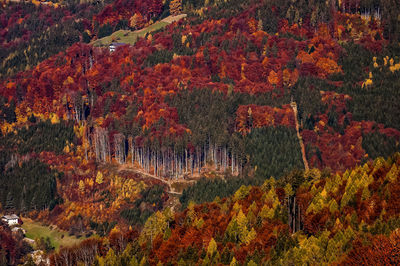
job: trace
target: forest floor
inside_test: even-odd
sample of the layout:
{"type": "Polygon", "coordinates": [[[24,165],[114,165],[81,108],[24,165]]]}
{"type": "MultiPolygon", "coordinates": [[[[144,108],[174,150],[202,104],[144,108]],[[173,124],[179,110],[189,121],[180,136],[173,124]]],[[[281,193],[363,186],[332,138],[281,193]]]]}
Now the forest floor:
{"type": "Polygon", "coordinates": [[[169,16],[160,21],[158,21],[142,29],[134,31],[126,30],[119,30],[115,32],[110,35],[94,41],[91,44],[94,46],[107,46],[114,42],[124,43],[132,45],[136,42],[138,38],[145,36],[146,34],[157,30],[163,28],[168,25],[185,17],[186,17],[186,14],[181,14],[176,16],[169,16]]]}
{"type": "Polygon", "coordinates": [[[57,250],[62,246],[66,247],[67,246],[71,246],[79,243],[86,238],[85,237],[77,238],[74,236],[69,236],[68,232],[60,230],[51,226],[46,226],[38,222],[32,220],[28,218],[23,218],[23,223],[22,228],[26,230],[26,237],[34,240],[41,237],[45,238],[49,237],[52,246],[57,250]]]}

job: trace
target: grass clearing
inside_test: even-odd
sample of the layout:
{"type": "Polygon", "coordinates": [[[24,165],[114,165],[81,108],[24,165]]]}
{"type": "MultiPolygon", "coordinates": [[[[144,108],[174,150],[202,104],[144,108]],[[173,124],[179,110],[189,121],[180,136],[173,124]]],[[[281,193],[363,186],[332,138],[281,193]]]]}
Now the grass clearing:
{"type": "Polygon", "coordinates": [[[39,238],[41,237],[45,238],[49,237],[51,242],[52,246],[54,246],[57,251],[60,246],[71,246],[79,243],[86,238],[85,237],[77,238],[74,236],[69,236],[67,231],[61,231],[57,229],[52,229],[48,226],[43,225],[40,223],[27,218],[23,218],[23,223],[22,228],[26,230],[26,237],[33,239],[39,238]]]}
{"type": "Polygon", "coordinates": [[[110,35],[103,38],[97,40],[93,42],[93,46],[107,46],[111,44],[113,42],[117,42],[124,43],[132,45],[136,42],[139,37],[142,37],[146,35],[146,33],[152,32],[164,27],[170,24],[162,21],[159,21],[141,30],[136,31],[122,30],[117,31],[110,35]]]}
{"type": "Polygon", "coordinates": [[[134,45],[138,38],[146,35],[146,34],[157,30],[163,28],[168,25],[185,17],[186,17],[186,13],[174,16],[169,16],[160,21],[158,21],[145,28],[135,31],[125,30],[121,30],[117,31],[110,35],[94,41],[90,43],[94,46],[107,46],[114,42],[126,43],[127,44],[134,45]]]}

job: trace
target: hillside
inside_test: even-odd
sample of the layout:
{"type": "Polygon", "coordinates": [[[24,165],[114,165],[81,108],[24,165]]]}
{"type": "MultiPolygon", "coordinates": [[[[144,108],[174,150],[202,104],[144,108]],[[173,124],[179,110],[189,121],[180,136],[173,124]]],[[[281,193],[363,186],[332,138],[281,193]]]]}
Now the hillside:
{"type": "Polygon", "coordinates": [[[279,180],[267,179],[261,187],[243,186],[230,197],[222,199],[217,197],[213,202],[196,205],[191,203],[185,211],[173,214],[169,209],[154,214],[147,220],[141,233],[125,232],[116,229],[111,232],[108,240],[92,243],[93,253],[88,257],[77,252],[82,246],[64,249],[52,257],[52,263],[63,263],[63,256],[69,253],[73,264],[87,260],[101,264],[114,265],[143,264],[156,265],[160,263],[164,265],[194,265],[198,263],[202,265],[299,265],[307,264],[318,265],[338,264],[343,265],[393,265],[399,264],[399,228],[400,222],[398,193],[400,154],[384,160],[382,156],[371,162],[347,171],[343,174],[322,173],[316,169],[306,172],[298,172],[279,180]],[[108,251],[101,251],[106,242],[110,244],[108,251]]]}
{"type": "MultiPolygon", "coordinates": [[[[400,15],[396,1],[292,1],[280,0],[250,1],[230,0],[226,1],[158,0],[136,1],[69,1],[51,4],[3,2],[0,12],[0,57],[2,61],[0,68],[0,208],[5,212],[15,212],[47,224],[52,224],[76,236],[96,233],[100,238],[84,240],[81,247],[91,249],[89,258],[75,257],[84,263],[112,259],[122,259],[118,264],[144,260],[151,265],[172,263],[237,264],[299,264],[313,260],[315,264],[355,263],[360,250],[373,252],[371,245],[398,243],[396,192],[400,146],[400,65],[399,22],[391,19],[400,15]],[[111,53],[106,45],[113,41],[130,43],[111,53]]],[[[74,248],[66,248],[52,258],[61,261],[63,252],[74,252],[74,248]]]]}
{"type": "Polygon", "coordinates": [[[96,40],[91,44],[94,46],[105,46],[109,45],[113,42],[118,42],[131,45],[135,44],[139,37],[143,37],[147,34],[158,30],[163,28],[168,25],[185,17],[186,17],[185,13],[174,16],[169,16],[146,27],[135,31],[125,30],[119,30],[114,32],[110,35],[96,40]]]}

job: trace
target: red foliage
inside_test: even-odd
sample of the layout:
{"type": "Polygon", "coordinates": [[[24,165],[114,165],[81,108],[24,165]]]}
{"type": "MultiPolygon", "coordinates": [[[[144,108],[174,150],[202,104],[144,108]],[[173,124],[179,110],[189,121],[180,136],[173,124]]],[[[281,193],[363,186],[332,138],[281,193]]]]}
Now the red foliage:
{"type": "Polygon", "coordinates": [[[328,208],[324,208],[323,210],[315,214],[316,213],[311,213],[305,216],[304,221],[304,230],[309,233],[311,234],[315,234],[323,229],[325,226],[326,221],[330,218],[330,213],[328,208]]]}
{"type": "Polygon", "coordinates": [[[371,239],[372,243],[371,245],[364,245],[362,240],[357,240],[353,242],[353,248],[340,264],[341,265],[400,265],[400,233],[398,228],[388,237],[383,235],[376,236],[371,239]]]}
{"type": "Polygon", "coordinates": [[[151,18],[159,15],[162,9],[162,0],[144,0],[138,1],[122,0],[118,0],[107,5],[99,14],[94,17],[94,21],[98,21],[100,25],[108,23],[114,26],[121,20],[128,20],[136,13],[142,14],[147,22],[151,18]]]}
{"type": "Polygon", "coordinates": [[[291,127],[295,128],[295,121],[294,114],[292,108],[288,105],[284,105],[282,109],[274,107],[266,106],[259,106],[252,104],[254,105],[243,105],[238,108],[236,112],[236,120],[237,130],[245,134],[251,131],[251,128],[258,128],[270,126],[282,125],[291,127]]]}

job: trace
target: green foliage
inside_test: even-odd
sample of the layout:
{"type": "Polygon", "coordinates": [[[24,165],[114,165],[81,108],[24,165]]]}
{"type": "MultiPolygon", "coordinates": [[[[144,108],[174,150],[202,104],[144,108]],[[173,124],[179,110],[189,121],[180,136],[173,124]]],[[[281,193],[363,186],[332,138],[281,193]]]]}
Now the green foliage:
{"type": "Polygon", "coordinates": [[[40,250],[47,251],[45,252],[49,252],[53,250],[54,250],[54,248],[51,244],[50,238],[49,237],[43,238],[45,237],[41,237],[35,240],[36,244],[36,248],[40,250]]]}
{"type": "Polygon", "coordinates": [[[15,103],[12,99],[9,103],[7,99],[1,96],[0,97],[0,121],[5,121],[9,123],[16,122],[15,105],[15,103]]]}
{"type": "Polygon", "coordinates": [[[140,224],[140,225],[145,223],[148,217],[149,217],[156,211],[162,209],[163,204],[164,186],[155,185],[141,192],[141,197],[134,202],[134,207],[130,209],[125,209],[121,211],[120,215],[125,219],[132,225],[140,224]]]}
{"type": "Polygon", "coordinates": [[[32,152],[39,153],[43,151],[52,151],[58,154],[62,152],[67,142],[72,143],[74,140],[73,122],[67,122],[63,121],[59,123],[53,124],[48,120],[26,127],[22,128],[15,134],[10,132],[7,136],[0,137],[0,146],[4,147],[8,150],[12,150],[16,149],[19,154],[26,154],[32,152]]]}
{"type": "Polygon", "coordinates": [[[363,135],[362,146],[368,155],[369,158],[374,159],[381,156],[385,157],[385,158],[395,153],[396,152],[400,151],[400,146],[394,137],[389,137],[376,131],[363,135]]]}
{"type": "Polygon", "coordinates": [[[302,163],[300,149],[295,130],[281,126],[276,127],[272,127],[256,129],[253,129],[250,134],[246,137],[245,142],[246,152],[250,157],[250,165],[256,169],[255,173],[257,178],[264,179],[271,176],[280,177],[289,173],[291,170],[303,168],[302,163]]]}
{"type": "Polygon", "coordinates": [[[35,209],[44,209],[50,207],[55,202],[57,197],[56,184],[56,178],[62,176],[58,172],[49,168],[49,166],[36,159],[23,162],[21,166],[17,165],[3,172],[0,176],[0,202],[3,206],[7,206],[22,211],[27,211],[35,209]]]}
{"type": "MultiPolygon", "coordinates": [[[[304,121],[308,129],[313,129],[313,125],[309,127],[307,123],[310,123],[309,119],[312,119],[319,114],[326,112],[326,106],[322,103],[321,98],[320,90],[324,90],[330,87],[325,80],[320,79],[311,77],[300,77],[298,81],[291,91],[292,91],[293,98],[296,102],[298,106],[298,112],[300,119],[304,121]]],[[[313,124],[318,121],[313,121],[312,125],[313,124]]]]}
{"type": "Polygon", "coordinates": [[[91,221],[90,222],[90,226],[93,230],[97,231],[96,232],[99,236],[103,236],[108,235],[109,232],[115,227],[116,223],[115,221],[110,221],[112,222],[106,221],[102,223],[98,223],[91,221]]]}
{"type": "Polygon", "coordinates": [[[113,27],[109,24],[108,23],[103,25],[99,28],[98,33],[98,38],[102,38],[106,36],[111,35],[113,31],[113,27]]]}
{"type": "Polygon", "coordinates": [[[234,194],[242,185],[246,185],[251,184],[255,180],[240,178],[227,178],[226,180],[218,179],[211,179],[202,178],[193,185],[187,188],[183,191],[182,195],[179,200],[180,200],[183,209],[187,207],[190,201],[197,203],[210,202],[214,200],[216,196],[223,198],[234,194]]]}
{"type": "Polygon", "coordinates": [[[148,55],[143,64],[144,66],[148,67],[152,67],[158,64],[163,63],[168,63],[172,60],[173,56],[173,52],[170,51],[165,49],[161,49],[163,50],[157,50],[152,53],[153,54],[148,55]]]}
{"type": "Polygon", "coordinates": [[[400,117],[396,114],[400,108],[400,81],[398,71],[392,73],[387,66],[383,66],[383,58],[385,55],[392,56],[393,52],[398,53],[400,48],[399,45],[391,46],[387,51],[383,51],[379,56],[378,61],[380,65],[377,69],[373,67],[373,59],[374,54],[361,46],[353,43],[348,43],[343,45],[344,51],[339,60],[339,64],[342,66],[343,74],[338,74],[332,77],[335,80],[344,81],[343,86],[331,88],[338,92],[348,94],[353,98],[348,103],[348,109],[353,115],[353,119],[359,121],[364,120],[375,121],[389,127],[400,129],[400,117]],[[361,88],[358,82],[364,81],[368,76],[367,68],[372,72],[373,78],[373,84],[367,88],[361,88]]]}
{"type": "Polygon", "coordinates": [[[168,208],[162,212],[158,211],[153,214],[149,217],[145,223],[140,235],[139,239],[139,243],[142,245],[146,243],[151,243],[158,234],[163,234],[168,227],[169,229],[169,223],[172,219],[172,214],[168,208]]]}
{"type": "Polygon", "coordinates": [[[238,136],[234,133],[235,127],[236,111],[240,105],[254,104],[261,105],[280,106],[290,101],[289,94],[279,98],[274,97],[271,92],[257,95],[253,95],[238,93],[232,93],[227,95],[221,92],[217,92],[210,89],[194,89],[192,90],[183,90],[172,97],[166,98],[166,101],[169,105],[177,108],[180,123],[185,124],[192,131],[191,142],[195,145],[203,145],[209,141],[213,144],[221,145],[227,145],[231,149],[240,151],[238,142],[242,142],[238,136]]]}
{"type": "MultiPolygon", "coordinates": [[[[12,75],[18,72],[35,66],[44,60],[64,50],[79,41],[81,33],[77,28],[79,28],[82,22],[76,22],[72,20],[68,20],[63,23],[53,25],[42,31],[32,31],[34,32],[29,42],[20,42],[17,47],[12,47],[4,50],[5,55],[9,55],[3,58],[0,54],[0,57],[4,63],[0,65],[0,77],[5,76],[12,75]]],[[[22,95],[17,96],[21,97],[22,95]]]]}
{"type": "Polygon", "coordinates": [[[291,237],[288,231],[283,231],[278,235],[277,240],[274,246],[271,250],[270,254],[271,258],[271,263],[273,264],[277,263],[279,259],[285,252],[294,247],[298,244],[297,243],[296,239],[291,237]]]}
{"type": "Polygon", "coordinates": [[[234,198],[235,201],[241,200],[247,197],[250,191],[251,187],[249,187],[242,185],[235,193],[233,198],[234,198]]]}

